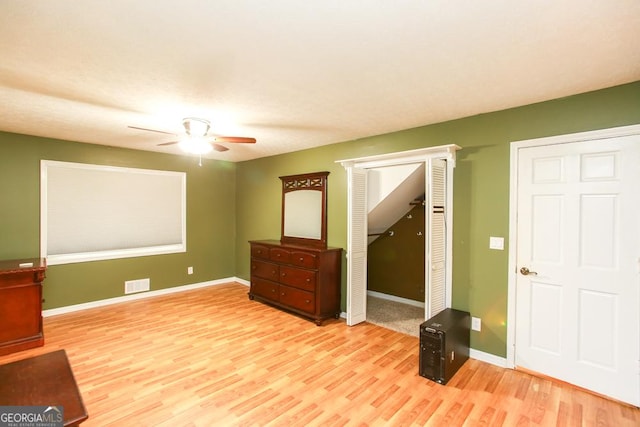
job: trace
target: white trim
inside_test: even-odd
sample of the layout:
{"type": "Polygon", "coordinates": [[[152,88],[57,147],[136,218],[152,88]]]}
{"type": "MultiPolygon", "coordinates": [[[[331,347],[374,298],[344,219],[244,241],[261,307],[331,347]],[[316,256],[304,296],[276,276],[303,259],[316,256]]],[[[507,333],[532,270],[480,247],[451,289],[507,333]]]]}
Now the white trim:
{"type": "MultiPolygon", "coordinates": [[[[471,358],[503,368],[507,368],[507,359],[503,357],[498,356],[478,350],[471,348],[469,350],[471,358]]],[[[404,298],[369,290],[368,289],[367,295],[401,303],[407,304],[418,307],[424,308],[425,304],[420,302],[404,298]]],[[[341,317],[346,317],[346,313],[342,313],[341,317]]]]}
{"type": "Polygon", "coordinates": [[[84,310],[137,300],[186,291],[201,288],[231,283],[233,282],[248,286],[248,281],[234,277],[219,279],[210,281],[190,284],[152,291],[128,295],[84,303],[45,310],[42,313],[43,317],[47,317],[70,313],[84,310]]]}
{"type": "Polygon", "coordinates": [[[516,243],[517,239],[517,202],[518,170],[517,159],[519,146],[515,143],[511,143],[510,148],[510,166],[509,215],[508,260],[507,305],[507,322],[506,363],[508,368],[515,368],[515,330],[516,308],[516,296],[515,287],[516,277],[514,273],[516,271],[517,259],[516,243]]]}
{"type": "Polygon", "coordinates": [[[398,152],[376,155],[351,159],[338,160],[334,163],[340,163],[344,168],[353,167],[368,169],[378,167],[411,163],[425,162],[428,158],[437,157],[445,158],[453,162],[455,168],[456,151],[462,149],[458,145],[452,144],[438,146],[398,152]]]}
{"type": "Polygon", "coordinates": [[[236,282],[237,282],[246,286],[250,286],[250,281],[243,279],[235,277],[231,279],[236,282]]]}
{"type": "Polygon", "coordinates": [[[426,303],[392,295],[370,290],[367,290],[367,295],[378,298],[382,299],[401,303],[417,307],[424,308],[426,303]]]}
{"type": "Polygon", "coordinates": [[[507,360],[503,357],[498,356],[470,348],[470,355],[469,353],[470,358],[494,365],[503,368],[509,368],[507,365],[507,360]]]}
{"type": "Polygon", "coordinates": [[[524,140],[512,141],[511,144],[521,144],[522,147],[527,147],[547,145],[552,145],[562,143],[568,143],[613,138],[626,136],[640,134],[640,124],[632,125],[582,132],[538,138],[524,140]]]}
{"type": "Polygon", "coordinates": [[[640,125],[625,126],[577,133],[510,142],[510,183],[509,206],[509,236],[507,310],[507,348],[506,367],[515,368],[516,320],[516,290],[517,268],[517,210],[518,184],[517,180],[518,172],[518,150],[531,147],[560,144],[619,137],[640,134],[640,125]]]}
{"type": "Polygon", "coordinates": [[[92,261],[117,259],[167,254],[182,253],[186,252],[186,245],[181,243],[177,244],[159,246],[123,249],[95,252],[88,252],[65,254],[43,256],[47,261],[48,266],[92,261]]]}

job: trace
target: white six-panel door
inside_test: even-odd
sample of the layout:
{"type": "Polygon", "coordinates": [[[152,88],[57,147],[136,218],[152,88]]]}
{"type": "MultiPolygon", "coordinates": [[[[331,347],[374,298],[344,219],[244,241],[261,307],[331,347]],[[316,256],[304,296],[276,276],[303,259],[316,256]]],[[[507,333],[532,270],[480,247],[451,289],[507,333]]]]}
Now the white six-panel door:
{"type": "Polygon", "coordinates": [[[640,405],[640,308],[640,134],[603,139],[519,148],[517,155],[517,211],[515,364],[635,405],[640,405]]]}

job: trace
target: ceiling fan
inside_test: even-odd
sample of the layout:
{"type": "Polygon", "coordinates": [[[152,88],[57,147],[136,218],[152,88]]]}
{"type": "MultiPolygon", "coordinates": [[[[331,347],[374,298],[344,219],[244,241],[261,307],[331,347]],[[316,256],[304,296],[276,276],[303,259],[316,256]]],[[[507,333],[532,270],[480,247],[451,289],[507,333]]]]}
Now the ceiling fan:
{"type": "MultiPolygon", "coordinates": [[[[184,127],[186,136],[180,140],[157,144],[160,146],[178,144],[183,151],[193,154],[202,155],[214,149],[222,153],[230,149],[225,146],[218,143],[256,143],[256,138],[229,136],[221,136],[208,133],[210,128],[210,122],[204,119],[192,117],[188,117],[183,119],[182,123],[184,127]]],[[[166,134],[177,136],[179,135],[169,132],[133,126],[128,126],[129,128],[166,134]]]]}

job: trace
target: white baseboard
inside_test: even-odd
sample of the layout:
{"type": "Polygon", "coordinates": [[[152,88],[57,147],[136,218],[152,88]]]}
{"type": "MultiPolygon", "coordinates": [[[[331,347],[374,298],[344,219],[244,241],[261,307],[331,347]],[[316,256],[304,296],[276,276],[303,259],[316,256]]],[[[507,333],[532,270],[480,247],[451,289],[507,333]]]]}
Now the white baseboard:
{"type": "MultiPolygon", "coordinates": [[[[506,358],[497,356],[495,355],[470,348],[470,357],[499,367],[507,368],[508,366],[506,358]]],[[[403,303],[419,307],[424,308],[425,304],[417,301],[395,296],[374,291],[367,290],[367,295],[379,298],[403,303]]],[[[346,318],[346,313],[341,313],[341,317],[346,318]]]]}
{"type": "Polygon", "coordinates": [[[234,282],[249,286],[249,282],[243,279],[233,277],[179,286],[152,291],[144,292],[84,303],[45,310],[42,313],[43,317],[47,317],[79,311],[88,309],[137,300],[186,291],[206,287],[234,282]]]}
{"type": "Polygon", "coordinates": [[[250,286],[250,281],[243,279],[239,279],[241,278],[234,277],[233,280],[238,283],[242,284],[246,286],[250,286]]]}
{"type": "Polygon", "coordinates": [[[484,352],[470,348],[470,357],[474,359],[479,360],[503,368],[507,368],[507,362],[506,358],[497,356],[489,353],[484,352]]]}
{"type": "Polygon", "coordinates": [[[425,303],[405,298],[373,291],[367,289],[367,295],[396,302],[398,302],[418,307],[423,308],[425,307],[425,303]]]}

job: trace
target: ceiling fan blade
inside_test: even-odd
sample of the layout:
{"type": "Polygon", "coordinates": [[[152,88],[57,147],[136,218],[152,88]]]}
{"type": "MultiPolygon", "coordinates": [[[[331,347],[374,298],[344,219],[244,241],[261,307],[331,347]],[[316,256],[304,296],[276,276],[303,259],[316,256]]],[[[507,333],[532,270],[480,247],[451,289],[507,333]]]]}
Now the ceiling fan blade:
{"type": "Polygon", "coordinates": [[[167,134],[172,135],[177,135],[174,133],[168,132],[152,129],[145,128],[133,126],[128,126],[129,128],[138,130],[154,132],[159,133],[167,134]]]}
{"type": "Polygon", "coordinates": [[[256,139],[254,138],[243,137],[227,136],[216,136],[215,139],[216,142],[233,143],[256,143],[256,139]]]}
{"type": "Polygon", "coordinates": [[[173,141],[169,142],[157,144],[157,146],[164,146],[173,145],[179,143],[179,141],[173,141]]]}
{"type": "Polygon", "coordinates": [[[218,144],[212,143],[213,148],[217,151],[220,152],[228,151],[230,149],[226,147],[218,144]]]}

